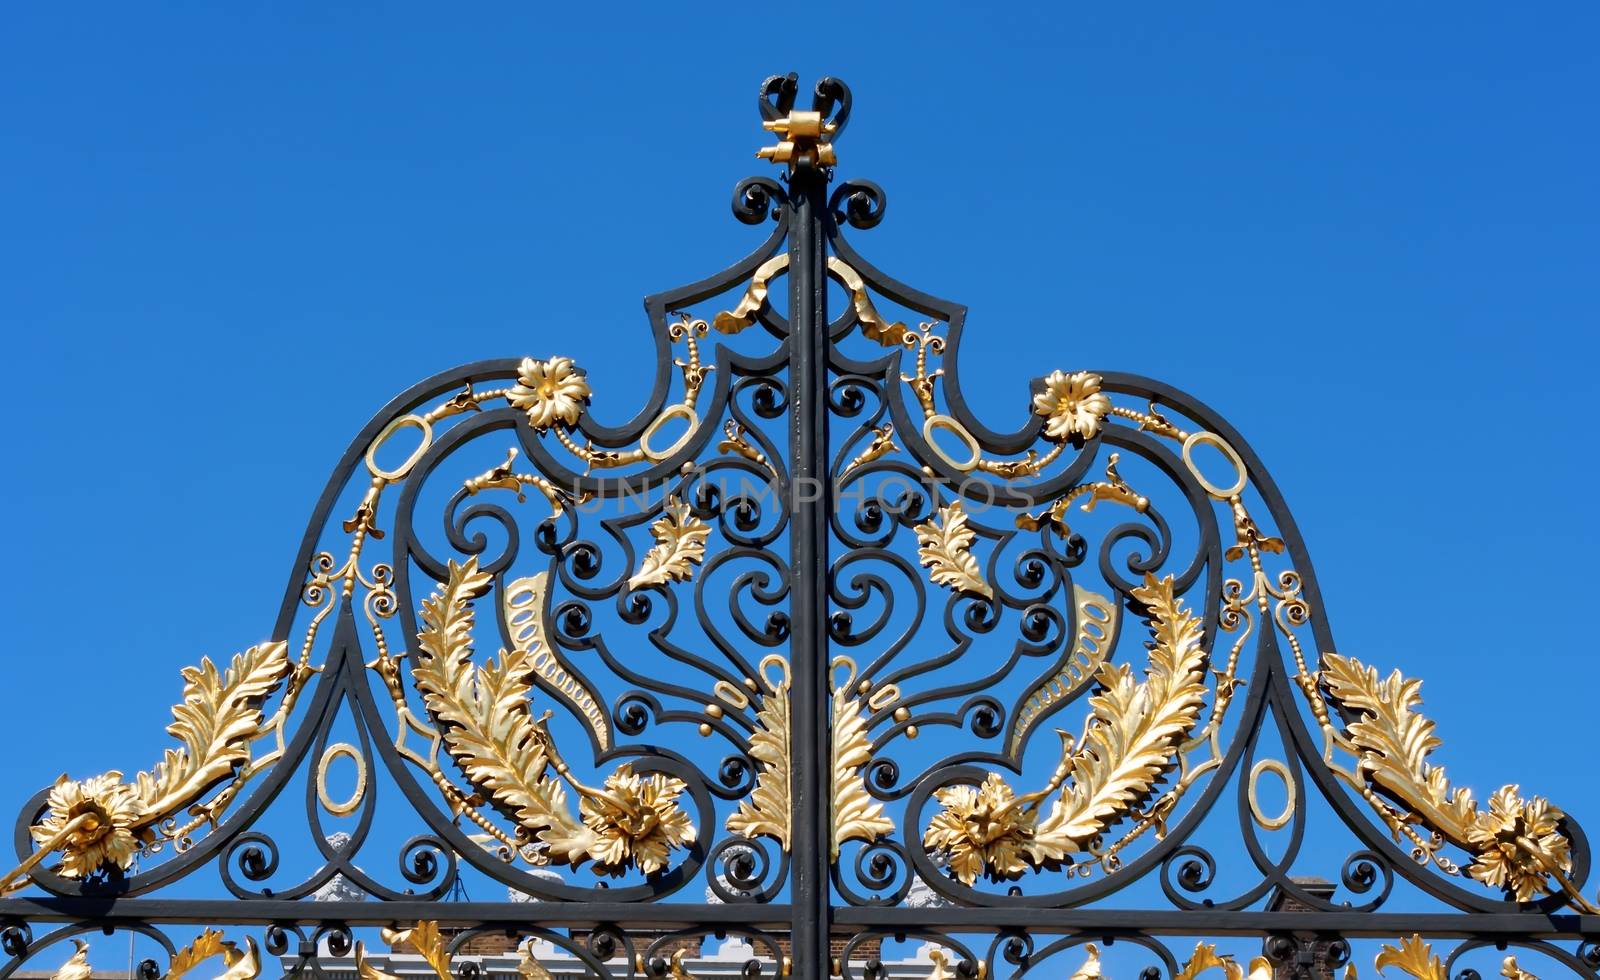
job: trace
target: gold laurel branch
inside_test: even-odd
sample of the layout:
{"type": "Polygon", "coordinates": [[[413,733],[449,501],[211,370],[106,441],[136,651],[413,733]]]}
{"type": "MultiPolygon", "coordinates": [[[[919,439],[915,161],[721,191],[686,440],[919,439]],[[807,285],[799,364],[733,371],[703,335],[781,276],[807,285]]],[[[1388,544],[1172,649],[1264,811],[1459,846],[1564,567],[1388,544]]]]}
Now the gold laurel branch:
{"type": "Polygon", "coordinates": [[[221,671],[206,657],[198,667],[184,668],[184,700],[173,708],[174,722],[166,730],[183,744],[169,750],[151,771],[138,774],[132,784],[123,783],[121,771],[111,771],[78,782],[61,775],[50,793],[45,817],[29,829],[39,848],[20,865],[0,878],[0,895],[26,885],[25,875],[52,853],[62,854],[57,873],[67,878],[82,878],[108,865],[130,869],[137,854],[167,837],[158,826],[227,778],[236,780],[207,804],[191,807],[197,823],[215,819],[237,793],[239,777],[249,772],[252,742],[262,735],[262,705],[290,670],[284,641],[256,645],[234,656],[227,670],[221,671]]]}
{"type": "Polygon", "coordinates": [[[278,641],[252,647],[234,656],[226,672],[219,672],[209,658],[202,658],[200,665],[182,670],[185,683],[182,703],[173,708],[174,722],[166,731],[184,744],[182,749],[168,749],[164,759],[150,772],[136,776],[135,797],[147,824],[189,803],[217,781],[250,762],[250,743],[258,733],[262,720],[261,704],[290,670],[285,641],[278,641]]]}
{"type": "Polygon", "coordinates": [[[938,510],[936,516],[914,527],[919,546],[918,555],[920,563],[930,569],[929,578],[935,584],[993,599],[993,589],[983,578],[978,561],[970,550],[977,534],[968,525],[968,518],[959,499],[938,510]]]}
{"type": "Polygon", "coordinates": [[[657,543],[644,557],[640,569],[627,583],[630,589],[687,581],[692,577],[693,567],[702,561],[711,528],[693,514],[688,504],[672,497],[665,503],[663,516],[651,524],[651,532],[657,543]]]}
{"type": "Polygon", "coordinates": [[[1106,663],[1097,672],[1103,692],[1090,699],[1091,717],[1072,766],[1072,785],[1052,806],[1049,816],[1040,823],[1030,850],[1037,862],[1060,860],[1070,850],[1081,849],[1145,798],[1174,762],[1179,747],[1192,730],[1205,703],[1203,625],[1175,596],[1172,576],[1159,580],[1148,574],[1144,586],[1134,590],[1133,596],[1146,607],[1153,641],[1144,682],[1136,682],[1129,666],[1106,663]]]}
{"type": "Polygon", "coordinates": [[[942,806],[924,833],[924,847],[947,854],[953,875],[970,886],[981,873],[1000,880],[1019,876],[1025,870],[1058,867],[1070,853],[1089,851],[1100,834],[1136,809],[1175,763],[1205,704],[1203,625],[1177,598],[1172,577],[1159,580],[1149,575],[1133,595],[1145,606],[1153,640],[1143,683],[1136,681],[1129,667],[1104,662],[1095,673],[1102,693],[1090,698],[1091,714],[1080,742],[1062,731],[1062,758],[1044,789],[1018,796],[997,773],[990,773],[982,786],[955,785],[939,790],[934,796],[942,806]],[[1041,802],[1061,790],[1043,821],[1037,816],[1041,802]]]}
{"type": "Polygon", "coordinates": [[[768,688],[756,716],[757,730],[749,737],[749,754],[762,766],[750,799],[741,802],[737,810],[727,818],[726,826],[730,832],[748,837],[763,835],[775,838],[786,853],[790,849],[791,797],[791,766],[790,683],[786,662],[773,654],[762,661],[763,680],[768,688]],[[782,664],[784,670],[782,680],[775,682],[764,673],[769,663],[782,664]]]}
{"type": "Polygon", "coordinates": [[[1334,702],[1357,718],[1348,725],[1348,739],[1358,752],[1357,769],[1410,807],[1421,821],[1460,846],[1470,848],[1468,832],[1478,813],[1470,789],[1451,787],[1443,768],[1427,761],[1433,749],[1442,744],[1432,721],[1413,709],[1421,703],[1421,679],[1407,679],[1397,670],[1381,681],[1377,670],[1354,659],[1330,653],[1324,654],[1319,679],[1324,690],[1334,702]]]}
{"type": "Polygon", "coordinates": [[[1417,845],[1416,855],[1454,873],[1455,865],[1437,852],[1435,842],[1415,833],[1409,825],[1419,824],[1474,856],[1467,874],[1488,886],[1501,888],[1522,903],[1559,887],[1577,910],[1594,914],[1598,911],[1566,876],[1572,871],[1571,840],[1559,829],[1565,814],[1543,797],[1522,798],[1516,785],[1503,786],[1490,797],[1487,810],[1480,810],[1468,788],[1451,786],[1442,767],[1429,762],[1430,753],[1442,743],[1431,720],[1414,709],[1422,703],[1420,679],[1407,679],[1397,670],[1381,680],[1377,670],[1351,658],[1325,652],[1317,679],[1323,692],[1350,720],[1344,733],[1334,731],[1331,720],[1324,722],[1331,744],[1342,744],[1358,758],[1354,776],[1335,767],[1334,771],[1351,782],[1376,809],[1398,839],[1403,832],[1417,845]],[[1371,791],[1368,781],[1406,810],[1398,812],[1371,791]]]}
{"type": "Polygon", "coordinates": [[[475,557],[461,564],[450,563],[446,583],[422,605],[423,628],[418,636],[421,655],[412,673],[428,709],[441,728],[446,748],[473,785],[487,791],[497,808],[546,844],[548,857],[576,865],[586,859],[595,835],[568,811],[561,783],[545,773],[551,756],[548,734],[532,717],[528,699],[533,669],[529,650],[502,651],[501,659],[480,669],[473,664],[473,600],[487,590],[492,577],[479,570],[475,557]]]}

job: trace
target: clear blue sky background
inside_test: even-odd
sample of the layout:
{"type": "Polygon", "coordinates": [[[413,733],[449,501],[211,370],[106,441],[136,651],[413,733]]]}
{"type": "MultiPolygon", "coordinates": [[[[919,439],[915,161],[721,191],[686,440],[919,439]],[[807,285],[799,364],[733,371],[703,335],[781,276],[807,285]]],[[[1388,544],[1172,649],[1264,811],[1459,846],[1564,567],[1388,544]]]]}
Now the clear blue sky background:
{"type": "MultiPolygon", "coordinates": [[[[855,240],[890,273],[971,306],[963,373],[970,400],[1000,426],[1016,421],[1027,378],[1052,366],[1135,370],[1182,385],[1232,417],[1274,471],[1311,546],[1343,652],[1422,676],[1452,775],[1481,793],[1518,779],[1600,828],[1596,746],[1594,366],[1600,317],[1599,9],[1592,4],[1377,6],[1250,4],[997,12],[925,2],[910,8],[809,3],[795,16],[772,4],[628,9],[597,5],[10,5],[0,17],[0,302],[12,421],[4,454],[6,750],[0,809],[7,813],[60,771],[136,770],[157,758],[180,667],[266,635],[315,494],[351,435],[390,395],[432,371],[485,356],[568,353],[588,367],[598,392],[628,393],[648,377],[639,297],[717,270],[756,240],[726,209],[733,182],[759,170],[755,86],[771,71],[842,75],[857,94],[840,173],[885,184],[889,219],[855,240]]],[[[594,411],[617,422],[637,406],[612,393],[594,411]]]]}

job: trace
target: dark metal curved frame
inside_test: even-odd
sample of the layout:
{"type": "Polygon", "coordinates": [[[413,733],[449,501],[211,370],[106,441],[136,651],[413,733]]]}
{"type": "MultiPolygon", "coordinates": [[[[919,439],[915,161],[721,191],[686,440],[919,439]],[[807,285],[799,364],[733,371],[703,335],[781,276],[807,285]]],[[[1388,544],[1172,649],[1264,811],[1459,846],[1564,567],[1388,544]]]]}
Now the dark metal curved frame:
{"type": "MultiPolygon", "coordinates": [[[[1,978],[68,938],[97,930],[135,930],[174,953],[173,925],[222,923],[264,928],[266,950],[320,976],[319,950],[347,954],[353,928],[426,919],[462,929],[457,946],[482,932],[509,931],[555,941],[601,976],[657,975],[668,968],[660,945],[679,936],[742,933],[767,954],[750,975],[772,975],[786,939],[796,976],[827,976],[832,938],[848,939],[840,969],[852,977],[872,940],[930,939],[957,953],[962,975],[1060,975],[1059,955],[1095,940],[1144,945],[1166,976],[1182,961],[1160,936],[1458,937],[1447,962],[1486,944],[1539,950],[1581,976],[1600,977],[1600,918],[1566,912],[1560,893],[1522,904],[1418,864],[1326,766],[1273,623],[1254,622],[1254,649],[1216,767],[1168,822],[1165,835],[1097,878],[1070,867],[1008,882],[961,884],[919,842],[942,787],[980,783],[989,770],[1022,777],[1024,755],[1046,719],[1091,694],[1087,681],[1030,722],[1018,745],[1007,738],[1037,681],[1009,700],[991,693],[1013,674],[1049,678],[1066,666],[1075,632],[1074,572],[1096,573],[1126,612],[1145,573],[1166,574],[1201,613],[1208,650],[1238,627],[1223,617],[1229,539],[1215,503],[1169,441],[1113,418],[1088,439],[1075,438],[1053,471],[1020,480],[973,477],[928,443],[902,378],[915,346],[866,344],[859,308],[829,309],[830,257],[854,270],[877,300],[924,318],[942,337],[942,409],[990,455],[1018,456],[1042,443],[1041,415],[1008,432],[991,429],[962,399],[958,370],[967,310],[889,278],[853,248],[843,228],[870,229],[884,218],[885,193],[867,181],[831,185],[831,168],[794,165],[785,183],[750,177],[734,189],[734,216],[773,229],[749,255],[712,277],[644,300],[657,355],[653,391],[633,419],[611,428],[584,416],[574,433],[598,449],[632,447],[673,398],[677,314],[742,289],[768,259],[787,253],[786,302],[764,304],[757,318],[765,350],[718,345],[700,407],[704,420],[674,455],[639,467],[580,473],[509,406],[466,413],[439,432],[395,491],[386,544],[394,579],[380,616],[415,638],[418,602],[447,575],[447,560],[474,555],[500,588],[518,560],[545,568],[557,585],[545,611],[553,641],[589,692],[623,686],[610,700],[611,745],[590,734],[590,769],[623,763],[680,778],[700,839],[663,872],[612,883],[536,875],[481,848],[394,743],[396,722],[368,665],[374,653],[357,601],[326,595],[309,604],[306,577],[345,511],[368,448],[391,423],[468,387],[515,383],[517,360],[482,361],[436,375],[396,397],[361,430],[334,470],[302,540],[272,635],[293,642],[308,612],[333,603],[331,640],[281,761],[257,779],[213,831],[138,873],[75,880],[37,869],[37,893],[0,900],[1,978]],[[376,819],[375,794],[363,801],[342,847],[323,842],[324,815],[308,782],[305,803],[321,866],[302,881],[278,885],[280,847],[257,823],[297,775],[325,751],[336,718],[350,718],[361,755],[397,786],[427,829],[402,847],[397,885],[355,863],[376,819]],[[746,712],[703,713],[718,680],[738,688],[761,677],[761,658],[786,653],[792,675],[792,849],[717,831],[729,806],[749,795],[760,768],[747,750],[754,723],[746,712]],[[875,692],[896,688],[899,701],[867,711],[873,759],[864,771],[866,789],[897,816],[897,832],[829,854],[830,657],[849,653],[875,692]],[[605,536],[581,537],[587,516],[574,507],[525,529],[507,501],[457,490],[444,505],[441,548],[426,529],[429,478],[474,444],[510,441],[545,479],[576,494],[643,504],[599,521],[605,536]],[[1167,480],[1178,514],[1153,505],[1106,532],[1096,553],[1082,536],[1027,532],[986,519],[1038,508],[1089,482],[1112,450],[1167,480]],[[909,554],[914,528],[955,498],[985,508],[972,525],[992,554],[984,570],[994,599],[939,588],[909,554]],[[644,529],[675,494],[719,537],[689,586],[630,590],[644,529]],[[1312,791],[1353,838],[1335,900],[1290,876],[1305,842],[1312,791]],[[1297,792],[1276,858],[1252,821],[1242,773],[1270,753],[1284,755],[1297,792]],[[1232,791],[1253,881],[1228,894],[1200,830],[1232,791]],[[448,901],[463,863],[541,903],[448,901]],[[679,742],[641,739],[697,726],[732,752],[709,766],[679,742]],[[896,762],[915,726],[956,749],[915,767],[896,762]],[[165,898],[167,888],[211,865],[228,897],[165,898]],[[643,641],[684,670],[671,678],[640,673],[620,649],[643,641]],[[1110,895],[1154,881],[1166,904],[1137,911],[1099,907],[1110,895]],[[352,904],[305,901],[337,874],[380,901],[352,904]],[[734,422],[772,467],[717,447],[721,420],[734,422]],[[1389,911],[1395,883],[1407,882],[1443,911],[1389,911]],[[904,447],[864,463],[855,458],[886,422],[904,447]],[[738,567],[724,612],[707,588],[738,567]],[[1262,911],[1272,894],[1289,896],[1312,911],[1262,911]],[[683,901],[685,887],[704,884],[717,902],[683,901]],[[598,628],[602,613],[621,624],[615,633],[598,628]]],[[[1276,486],[1241,434],[1205,405],[1158,381],[1107,371],[1101,389],[1218,436],[1238,451],[1268,531],[1283,540],[1316,651],[1337,651],[1305,544],[1276,486]]],[[[851,108],[848,88],[827,78],[816,86],[815,109],[841,132],[851,108]]],[[[792,75],[764,83],[759,104],[767,122],[789,116],[798,90],[792,75]]],[[[47,810],[47,789],[29,800],[13,834],[19,859],[33,852],[30,827],[47,810]]],[[[1587,881],[1591,856],[1583,832],[1568,818],[1575,882],[1587,881]]],[[[1125,651],[1137,626],[1125,614],[1110,644],[1125,651]]]]}

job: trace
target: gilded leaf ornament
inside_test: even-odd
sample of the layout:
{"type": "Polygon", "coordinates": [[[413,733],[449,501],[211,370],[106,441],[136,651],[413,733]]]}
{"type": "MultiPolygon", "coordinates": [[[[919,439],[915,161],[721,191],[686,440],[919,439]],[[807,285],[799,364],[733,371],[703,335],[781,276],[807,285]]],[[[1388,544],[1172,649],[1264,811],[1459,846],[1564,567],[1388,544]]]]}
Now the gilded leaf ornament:
{"type": "Polygon", "coordinates": [[[1375,967],[1381,975],[1391,965],[1418,980],[1449,980],[1443,963],[1433,952],[1431,946],[1415,934],[1402,940],[1399,946],[1385,944],[1375,959],[1375,967]]]}
{"type": "MultiPolygon", "coordinates": [[[[928,950],[927,957],[933,965],[925,980],[959,980],[963,975],[957,965],[952,963],[949,955],[942,949],[935,948],[928,950]]],[[[978,961],[975,977],[980,980],[986,976],[986,964],[978,961]]],[[[1087,978],[1099,976],[1098,973],[1083,975],[1087,978]]],[[[1098,968],[1097,953],[1094,962],[1098,968]]],[[[1088,945],[1093,950],[1093,944],[1088,945]]],[[[1073,980],[1077,980],[1076,973],[1073,980]]]]}
{"type": "Polygon", "coordinates": [[[384,929],[381,933],[383,940],[391,946],[411,945],[441,980],[451,980],[450,959],[448,941],[441,931],[437,923],[432,921],[418,921],[412,928],[400,930],[384,929]]]}
{"type": "Polygon", "coordinates": [[[790,680],[787,665],[780,656],[772,655],[763,660],[761,666],[762,681],[766,689],[756,716],[757,729],[749,737],[749,754],[761,766],[753,792],[727,820],[728,831],[748,837],[763,835],[776,839],[786,853],[790,848],[791,797],[790,706],[790,680]],[[775,680],[767,674],[769,665],[783,668],[779,679],[775,680]]]}
{"type": "MultiPolygon", "coordinates": [[[[162,980],[177,980],[188,975],[207,960],[220,956],[223,962],[223,971],[215,976],[215,980],[255,980],[261,973],[259,949],[254,938],[247,936],[243,948],[226,938],[220,930],[206,928],[190,943],[174,952],[162,980]]],[[[90,948],[83,940],[73,939],[75,952],[52,976],[54,980],[89,980],[94,974],[88,959],[90,948]]]]}
{"type": "Polygon", "coordinates": [[[1204,703],[1206,651],[1202,645],[1203,625],[1174,595],[1172,577],[1156,580],[1148,575],[1144,586],[1132,594],[1147,610],[1153,643],[1144,681],[1137,682],[1129,665],[1108,663],[1100,668],[1101,693],[1090,699],[1091,718],[1074,759],[1071,788],[1058,799],[1036,833],[1035,845],[1049,853],[1086,844],[1149,793],[1174,760],[1176,748],[1193,728],[1204,703]]]}
{"type": "Polygon", "coordinates": [[[837,862],[842,844],[849,840],[860,840],[869,843],[893,832],[895,823],[884,813],[884,803],[873,800],[866,787],[861,771],[872,759],[867,723],[860,697],[855,696],[855,666],[848,658],[840,657],[833,660],[833,667],[849,666],[849,678],[833,689],[831,699],[831,795],[832,859],[837,862]]]}
{"type": "MultiPolygon", "coordinates": [[[[51,853],[61,853],[58,875],[81,879],[106,867],[129,868],[138,852],[165,838],[156,826],[200,797],[219,782],[249,769],[252,742],[262,734],[262,704],[291,669],[282,641],[255,646],[233,657],[226,671],[219,671],[209,658],[183,670],[183,701],[173,708],[174,722],[166,730],[183,744],[169,750],[152,771],[139,773],[132,784],[124,783],[121,772],[113,771],[77,782],[63,774],[50,792],[46,816],[29,830],[40,849],[0,883],[9,884],[51,853]]],[[[233,794],[226,788],[205,811],[213,820],[233,794]]]]}
{"type": "Polygon", "coordinates": [[[1500,971],[1500,975],[1511,980],[1540,980],[1536,975],[1519,967],[1517,956],[1507,956],[1503,959],[1500,971]]]}
{"type": "Polygon", "coordinates": [[[1061,762],[1044,789],[1018,797],[997,773],[990,773],[981,787],[958,785],[943,788],[934,795],[944,808],[933,817],[923,839],[928,850],[947,854],[952,875],[969,886],[982,874],[998,880],[1018,877],[1025,869],[1058,867],[1072,853],[1082,853],[1097,836],[1134,810],[1175,763],[1179,748],[1194,727],[1205,702],[1203,624],[1176,598],[1172,577],[1158,580],[1149,575],[1133,596],[1146,608],[1153,640],[1143,682],[1136,679],[1128,665],[1103,663],[1096,674],[1100,692],[1090,699],[1091,712],[1083,738],[1076,742],[1064,732],[1061,762]],[[1060,789],[1047,814],[1040,818],[1040,803],[1060,789]]]}
{"type": "Polygon", "coordinates": [[[693,514],[688,504],[672,497],[664,505],[663,516],[654,522],[650,530],[657,543],[645,556],[638,572],[629,579],[629,589],[635,589],[690,580],[694,567],[702,561],[711,528],[693,514]]]}
{"type": "MultiPolygon", "coordinates": [[[[1273,980],[1275,974],[1271,962],[1264,956],[1253,957],[1247,970],[1231,956],[1218,953],[1214,944],[1199,942],[1190,958],[1173,974],[1172,980],[1194,980],[1209,971],[1218,970],[1226,980],[1273,980]]],[[[1108,980],[1108,975],[1104,971],[1098,946],[1093,943],[1084,943],[1086,958],[1082,965],[1070,975],[1069,980],[1108,980]]],[[[1353,980],[1353,974],[1348,974],[1346,980],[1353,980]]]]}
{"type": "Polygon", "coordinates": [[[520,957],[516,967],[518,975],[529,980],[553,980],[552,974],[542,965],[537,960],[533,951],[533,940],[529,939],[519,950],[520,957]]]}
{"type": "Polygon", "coordinates": [[[694,825],[676,804],[686,784],[664,774],[639,775],[627,764],[616,769],[598,789],[577,782],[560,758],[542,720],[534,720],[528,700],[534,669],[532,651],[515,647],[480,669],[473,663],[473,600],[487,590],[492,579],[473,559],[449,565],[447,580],[422,607],[418,662],[412,673],[428,709],[440,727],[446,749],[468,777],[510,819],[535,835],[542,848],[534,852],[534,859],[576,865],[590,859],[604,873],[619,874],[632,864],[648,875],[662,869],[671,850],[694,842],[694,825]],[[574,817],[567,805],[563,779],[580,795],[579,816],[574,817]]]}
{"type": "Polygon", "coordinates": [[[1069,980],[1100,980],[1105,976],[1102,965],[1098,946],[1094,943],[1086,943],[1084,947],[1085,959],[1078,969],[1074,971],[1069,980]]]}
{"type": "Polygon", "coordinates": [[[136,795],[140,808],[147,813],[169,813],[200,794],[210,784],[250,761],[249,743],[258,732],[262,720],[261,703],[289,670],[285,643],[279,642],[256,646],[234,656],[226,672],[219,672],[209,658],[202,658],[199,667],[184,668],[184,701],[173,709],[175,721],[167,730],[184,745],[183,749],[169,749],[163,761],[150,773],[141,773],[136,780],[136,795]]]}
{"type": "Polygon", "coordinates": [[[593,835],[588,854],[604,869],[620,869],[632,864],[648,875],[660,870],[666,865],[671,849],[690,845],[696,840],[696,831],[689,817],[676,803],[687,785],[682,780],[660,773],[640,775],[626,763],[608,776],[600,790],[581,789],[580,808],[583,821],[593,835]]]}
{"type": "Polygon", "coordinates": [[[688,951],[684,949],[674,950],[668,963],[668,971],[666,975],[670,980],[697,980],[694,974],[690,972],[683,962],[687,955],[688,951]]]}
{"type": "Polygon", "coordinates": [[[225,969],[215,980],[253,980],[261,974],[259,950],[253,937],[246,936],[243,950],[236,943],[226,939],[220,930],[206,929],[190,944],[176,954],[169,965],[165,980],[175,980],[190,973],[203,962],[213,957],[221,957],[225,969]]]}
{"type": "Polygon", "coordinates": [[[75,949],[73,953],[52,975],[52,980],[88,980],[93,974],[92,968],[88,961],[89,948],[88,944],[81,940],[74,938],[70,941],[74,944],[75,949]]]}
{"type": "Polygon", "coordinates": [[[993,599],[993,589],[983,577],[977,560],[970,550],[977,534],[968,525],[968,517],[958,499],[939,509],[937,516],[915,526],[914,530],[919,544],[918,556],[921,564],[930,569],[930,578],[935,584],[993,599]]]}
{"type": "Polygon", "coordinates": [[[371,963],[367,955],[364,942],[357,941],[354,948],[353,963],[358,980],[402,980],[396,975],[380,969],[371,963]]]}
{"type": "MultiPolygon", "coordinates": [[[[380,936],[392,949],[404,945],[410,945],[433,972],[438,980],[453,980],[447,940],[436,922],[423,920],[406,929],[383,928],[380,936]]],[[[358,941],[355,945],[353,959],[358,980],[401,980],[397,975],[381,970],[369,961],[364,944],[358,941]]]]}
{"type": "Polygon", "coordinates": [[[502,660],[479,669],[473,662],[473,600],[488,589],[491,579],[472,558],[461,564],[450,563],[447,580],[434,597],[423,600],[418,662],[412,673],[429,711],[439,724],[446,748],[473,784],[486,790],[493,803],[521,826],[538,834],[550,859],[577,864],[587,857],[593,834],[569,813],[561,783],[547,774],[550,741],[541,726],[533,720],[527,697],[532,685],[526,652],[508,651],[502,660]]]}
{"type": "MultiPolygon", "coordinates": [[[[1480,811],[1469,789],[1451,786],[1442,767],[1428,762],[1432,750],[1441,744],[1432,721],[1415,710],[1421,702],[1421,680],[1404,678],[1398,670],[1381,680],[1377,670],[1353,658],[1327,653],[1317,678],[1328,697],[1352,718],[1342,736],[1357,757],[1357,775],[1369,779],[1406,808],[1398,811],[1376,796],[1368,797],[1398,837],[1410,822],[1418,822],[1475,856],[1466,873],[1489,886],[1503,888],[1519,901],[1529,901],[1550,890],[1550,878],[1571,891],[1565,877],[1572,869],[1570,840],[1559,830],[1563,813],[1541,796],[1523,800],[1516,785],[1504,786],[1491,796],[1487,812],[1480,811]]],[[[1411,834],[1421,853],[1443,862],[1443,858],[1429,851],[1429,842],[1411,834]]]]}

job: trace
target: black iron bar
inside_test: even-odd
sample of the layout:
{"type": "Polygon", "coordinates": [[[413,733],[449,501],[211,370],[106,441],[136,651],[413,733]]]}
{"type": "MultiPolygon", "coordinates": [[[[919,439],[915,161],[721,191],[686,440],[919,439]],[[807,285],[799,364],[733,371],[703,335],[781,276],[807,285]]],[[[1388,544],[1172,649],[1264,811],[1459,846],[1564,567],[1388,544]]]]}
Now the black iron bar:
{"type": "Polygon", "coordinates": [[[792,837],[793,856],[791,945],[795,977],[826,977],[829,971],[830,855],[826,593],[828,517],[827,470],[827,327],[825,258],[826,174],[814,166],[796,166],[790,175],[791,235],[789,242],[791,481],[792,518],[790,568],[792,624],[791,657],[795,711],[793,720],[792,837]]]}
{"type": "MultiPolygon", "coordinates": [[[[388,925],[427,918],[449,928],[501,923],[583,929],[618,921],[637,928],[671,928],[688,924],[749,926],[775,930],[800,921],[799,907],[776,904],[712,905],[665,903],[523,903],[410,901],[321,903],[270,899],[234,900],[95,899],[56,897],[0,899],[0,921],[67,922],[84,921],[115,926],[134,922],[267,924],[274,923],[342,923],[352,927],[388,925]]],[[[840,906],[833,913],[834,924],[844,933],[929,927],[953,933],[1024,929],[1041,933],[1140,934],[1186,936],[1258,936],[1310,928],[1351,937],[1391,938],[1415,933],[1431,937],[1493,936],[1571,940],[1600,938],[1600,917],[1533,913],[1413,913],[1319,912],[1309,924],[1307,913],[1168,909],[1137,911],[1113,909],[973,908],[914,909],[840,906]]],[[[812,972],[797,960],[794,976],[826,975],[826,968],[812,972]]]]}

